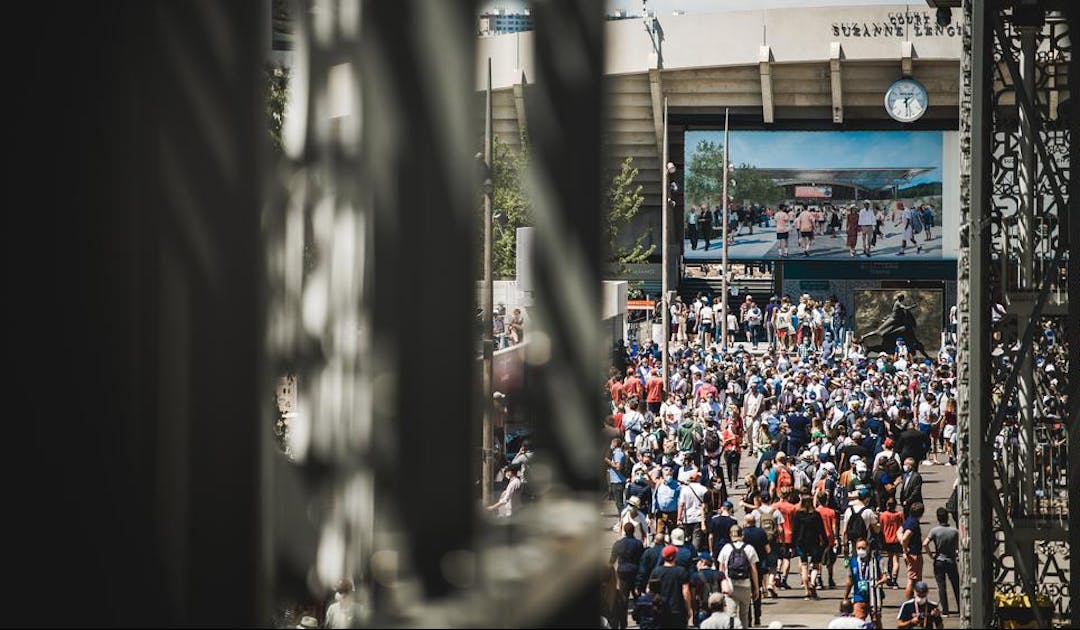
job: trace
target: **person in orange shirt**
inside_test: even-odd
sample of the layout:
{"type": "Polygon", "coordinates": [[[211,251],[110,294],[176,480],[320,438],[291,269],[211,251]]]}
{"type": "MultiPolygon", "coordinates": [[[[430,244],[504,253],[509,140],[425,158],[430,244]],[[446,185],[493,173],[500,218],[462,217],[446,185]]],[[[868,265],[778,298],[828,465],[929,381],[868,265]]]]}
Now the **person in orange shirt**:
{"type": "Polygon", "coordinates": [[[787,578],[790,568],[790,561],[793,554],[792,549],[792,543],[793,531],[792,527],[795,513],[799,506],[799,492],[793,489],[787,489],[783,500],[774,503],[774,507],[783,514],[783,537],[780,548],[778,572],[779,576],[779,588],[786,590],[790,589],[787,583],[787,578]]]}
{"type": "Polygon", "coordinates": [[[624,394],[628,397],[633,397],[641,400],[644,394],[644,386],[632,368],[628,368],[627,373],[628,374],[624,382],[624,394]]]}
{"type": "Polygon", "coordinates": [[[655,416],[659,416],[663,398],[664,380],[660,376],[657,369],[655,367],[651,369],[650,374],[645,386],[646,390],[646,400],[648,409],[655,416]]]}
{"type": "Polygon", "coordinates": [[[902,511],[897,511],[897,502],[895,498],[889,498],[886,502],[886,509],[881,512],[879,517],[883,538],[883,551],[887,553],[888,586],[895,589],[899,588],[897,579],[901,564],[900,560],[901,546],[898,535],[898,531],[903,521],[904,516],[902,511]]]}
{"type": "MultiPolygon", "coordinates": [[[[828,505],[829,495],[823,491],[816,495],[816,510],[823,520],[827,543],[823,556],[821,560],[822,572],[828,572],[828,589],[835,589],[836,585],[833,576],[833,568],[836,558],[836,534],[838,527],[837,514],[835,510],[828,505]]],[[[824,588],[822,579],[819,573],[817,588],[824,588]]]]}
{"type": "Polygon", "coordinates": [[[623,378],[621,374],[615,373],[609,381],[608,386],[612,403],[617,408],[621,407],[624,400],[624,391],[623,378]]]}

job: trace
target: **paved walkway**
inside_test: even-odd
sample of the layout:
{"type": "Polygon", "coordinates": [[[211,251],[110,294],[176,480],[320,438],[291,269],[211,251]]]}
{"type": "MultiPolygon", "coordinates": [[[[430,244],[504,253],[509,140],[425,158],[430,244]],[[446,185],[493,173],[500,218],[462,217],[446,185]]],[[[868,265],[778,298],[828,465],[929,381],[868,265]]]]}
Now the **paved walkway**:
{"type": "MultiPolygon", "coordinates": [[[[798,561],[793,561],[788,581],[793,589],[779,591],[776,599],[766,598],[763,603],[762,628],[775,620],[783,621],[784,627],[801,628],[825,628],[831,619],[838,614],[839,603],[842,598],[846,579],[842,566],[843,559],[838,559],[833,569],[838,588],[834,590],[826,589],[818,591],[820,599],[815,601],[804,601],[800,581],[798,561]]],[[[921,523],[923,538],[936,523],[936,508],[944,506],[957,475],[955,467],[924,464],[920,469],[924,482],[923,491],[926,509],[921,523]]],[[[903,600],[904,590],[886,589],[882,619],[884,628],[895,628],[899,607],[903,600]]],[[[930,587],[930,601],[939,602],[931,561],[928,556],[924,556],[924,580],[930,587]]],[[[611,530],[614,520],[614,504],[608,501],[608,507],[602,520],[607,526],[608,535],[604,539],[609,549],[616,537],[611,530]]],[[[960,628],[961,624],[950,586],[950,607],[953,614],[944,620],[946,628],[960,628]]],[[[755,461],[744,453],[740,477],[752,471],[755,461]]],[[[901,568],[899,581],[902,588],[906,583],[906,570],[901,568]]],[[[745,487],[741,484],[731,494],[737,497],[745,492],[745,487]]],[[[744,512],[737,508],[736,517],[740,519],[744,512]]],[[[637,627],[631,618],[630,627],[637,627]]]]}

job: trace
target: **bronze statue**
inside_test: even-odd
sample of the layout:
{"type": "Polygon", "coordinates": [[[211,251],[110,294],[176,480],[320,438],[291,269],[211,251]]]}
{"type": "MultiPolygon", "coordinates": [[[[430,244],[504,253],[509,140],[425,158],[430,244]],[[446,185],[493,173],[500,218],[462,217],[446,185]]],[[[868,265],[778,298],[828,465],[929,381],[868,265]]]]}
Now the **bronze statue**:
{"type": "Polygon", "coordinates": [[[930,358],[923,345],[916,336],[916,322],[912,312],[917,306],[913,303],[909,305],[905,303],[905,294],[901,292],[896,294],[890,315],[873,331],[861,337],[858,341],[865,346],[867,350],[895,354],[897,339],[903,339],[910,349],[914,352],[921,352],[924,357],[930,358]]]}

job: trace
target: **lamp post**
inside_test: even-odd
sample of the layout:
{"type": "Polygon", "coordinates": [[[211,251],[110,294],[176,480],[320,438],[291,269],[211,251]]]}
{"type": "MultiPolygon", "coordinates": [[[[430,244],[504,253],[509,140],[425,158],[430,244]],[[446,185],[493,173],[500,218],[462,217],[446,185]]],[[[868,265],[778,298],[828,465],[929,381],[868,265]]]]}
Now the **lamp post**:
{"type": "Polygon", "coordinates": [[[728,210],[728,182],[729,160],[729,111],[726,107],[725,112],[723,181],[722,222],[722,237],[723,241],[722,252],[722,317],[721,327],[722,335],[721,347],[726,349],[729,337],[728,324],[728,210]]]}
{"type": "Polygon", "coordinates": [[[668,106],[666,96],[664,101],[662,163],[663,167],[662,174],[662,285],[661,305],[663,309],[661,321],[663,330],[662,355],[662,377],[666,391],[668,380],[670,331],[671,329],[669,296],[670,286],[670,264],[669,229],[671,209],[669,205],[668,183],[670,174],[674,172],[674,165],[668,161],[668,106]]]}

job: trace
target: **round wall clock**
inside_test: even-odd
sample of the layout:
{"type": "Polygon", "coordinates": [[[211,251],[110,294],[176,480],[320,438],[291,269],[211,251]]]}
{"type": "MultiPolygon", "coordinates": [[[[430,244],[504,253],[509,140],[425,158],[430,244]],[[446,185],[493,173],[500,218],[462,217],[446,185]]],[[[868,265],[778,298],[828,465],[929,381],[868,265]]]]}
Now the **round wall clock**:
{"type": "Polygon", "coordinates": [[[893,119],[903,123],[909,123],[919,119],[926,112],[928,105],[928,95],[925,87],[915,79],[904,78],[894,82],[886,91],[884,101],[885,107],[888,113],[893,119]]]}

